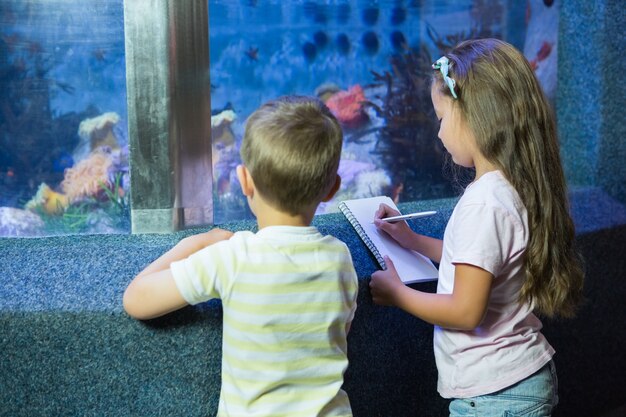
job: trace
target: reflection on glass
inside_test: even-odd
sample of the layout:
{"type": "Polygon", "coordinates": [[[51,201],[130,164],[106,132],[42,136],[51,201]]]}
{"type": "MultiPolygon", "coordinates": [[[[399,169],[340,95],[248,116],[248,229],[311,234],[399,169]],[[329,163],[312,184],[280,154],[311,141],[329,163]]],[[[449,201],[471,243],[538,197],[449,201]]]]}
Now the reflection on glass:
{"type": "Polygon", "coordinates": [[[556,76],[556,42],[558,18],[558,2],[489,0],[425,1],[248,1],[209,0],[210,59],[215,223],[250,216],[235,175],[235,167],[240,161],[238,151],[247,117],[262,102],[286,94],[316,95],[326,102],[344,126],[345,141],[340,168],[342,188],[333,201],[320,206],[318,213],[337,211],[338,200],[386,194],[398,202],[454,196],[458,193],[444,169],[445,151],[436,137],[438,128],[431,106],[428,79],[431,64],[449,47],[464,39],[479,37],[495,37],[507,40],[525,52],[549,94],[553,95],[556,76]]]}
{"type": "Polygon", "coordinates": [[[79,2],[64,0],[3,0],[0,20],[0,165],[0,236],[34,236],[76,233],[117,233],[129,231],[128,190],[129,179],[126,116],[126,97],[122,0],[87,0],[79,2]]]}

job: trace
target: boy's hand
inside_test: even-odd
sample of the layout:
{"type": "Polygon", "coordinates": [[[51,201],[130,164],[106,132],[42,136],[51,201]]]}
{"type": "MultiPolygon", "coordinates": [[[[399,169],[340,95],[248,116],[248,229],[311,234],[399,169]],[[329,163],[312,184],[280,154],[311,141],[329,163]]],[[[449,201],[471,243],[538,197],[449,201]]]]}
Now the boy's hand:
{"type": "Polygon", "coordinates": [[[176,285],[170,269],[170,264],[175,261],[181,260],[202,249],[219,241],[229,239],[234,233],[219,228],[215,228],[208,232],[202,233],[184,238],[174,247],[148,266],[133,279],[125,291],[123,299],[124,308],[130,316],[143,320],[155,318],[181,308],[187,305],[176,285]]]}
{"type": "Polygon", "coordinates": [[[219,241],[229,239],[233,234],[232,232],[217,228],[207,232],[198,234],[187,237],[178,242],[175,246],[149,265],[142,271],[138,275],[138,277],[158,272],[169,268],[171,263],[185,258],[202,249],[219,241]]]}
{"type": "Polygon", "coordinates": [[[381,204],[379,208],[375,213],[374,224],[378,230],[382,230],[394,239],[402,246],[406,248],[412,249],[413,241],[415,238],[415,232],[412,231],[408,224],[404,221],[400,221],[391,223],[380,220],[380,219],[388,217],[400,215],[398,211],[393,209],[385,204],[381,204]]]}
{"type": "Polygon", "coordinates": [[[207,232],[194,235],[188,237],[182,240],[185,241],[184,245],[190,247],[192,252],[195,252],[220,241],[230,239],[234,233],[233,232],[218,228],[215,228],[207,232]]]}
{"type": "Polygon", "coordinates": [[[372,274],[369,285],[373,300],[375,304],[384,305],[397,305],[397,298],[400,291],[404,288],[406,288],[404,284],[400,279],[396,271],[394,264],[388,256],[383,257],[388,268],[382,271],[378,271],[372,274]]]}

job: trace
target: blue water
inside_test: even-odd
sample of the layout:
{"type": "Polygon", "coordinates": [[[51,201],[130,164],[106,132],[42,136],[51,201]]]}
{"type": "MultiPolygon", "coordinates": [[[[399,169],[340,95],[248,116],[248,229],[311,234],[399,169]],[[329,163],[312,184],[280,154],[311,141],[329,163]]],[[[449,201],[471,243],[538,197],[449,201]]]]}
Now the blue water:
{"type": "Polygon", "coordinates": [[[92,0],[77,2],[62,0],[2,0],[4,11],[2,18],[2,32],[5,37],[16,39],[11,46],[14,54],[21,54],[25,61],[44,60],[50,69],[46,77],[54,82],[51,86],[52,94],[50,106],[55,116],[71,112],[80,112],[90,106],[95,106],[104,112],[113,111],[121,115],[126,115],[126,92],[124,40],[123,0],[92,0]],[[64,91],[57,83],[69,86],[72,92],[64,91]]]}
{"type": "MultiPolygon", "coordinates": [[[[230,0],[209,0],[210,69],[212,110],[215,115],[225,108],[233,108],[237,117],[230,127],[236,143],[219,149],[221,164],[214,166],[216,221],[220,222],[249,215],[239,194],[232,170],[238,162],[237,150],[247,116],[264,101],[286,94],[314,95],[322,85],[331,84],[344,91],[357,84],[365,88],[367,100],[380,100],[385,93],[384,88],[371,86],[376,82],[373,73],[393,72],[390,60],[409,49],[416,51],[425,50],[433,61],[441,54],[437,40],[453,43],[453,37],[492,36],[508,40],[533,57],[547,39],[556,51],[555,5],[547,14],[543,1],[467,0],[444,1],[424,0],[330,0],[326,1],[230,0]],[[538,34],[534,39],[525,32],[531,27],[538,34]]],[[[76,149],[79,143],[78,126],[81,121],[112,111],[121,117],[113,132],[122,146],[128,144],[123,0],[0,0],[0,104],[4,110],[0,115],[0,206],[22,208],[43,182],[58,190],[65,169],[79,162],[76,149]]],[[[374,151],[380,139],[375,132],[363,135],[353,130],[346,132],[347,141],[344,150],[345,198],[359,193],[359,172],[368,172],[383,184],[399,174],[374,151]]],[[[420,175],[430,184],[405,187],[404,198],[416,198],[424,188],[424,198],[443,197],[451,194],[439,169],[420,175]]],[[[556,65],[547,65],[539,65],[538,75],[554,85],[556,65]]],[[[373,117],[361,130],[381,128],[386,121],[373,117]]],[[[431,150],[434,137],[420,138],[422,149],[431,150]]]]}
{"type": "Polygon", "coordinates": [[[228,1],[210,0],[209,5],[210,33],[211,83],[216,87],[212,93],[213,108],[221,108],[231,101],[242,114],[249,114],[259,103],[282,94],[312,94],[321,84],[331,82],[345,89],[354,84],[367,84],[373,81],[372,70],[381,72],[390,69],[389,60],[390,56],[401,51],[393,42],[392,34],[401,34],[409,47],[417,48],[424,42],[433,54],[437,51],[427,35],[427,25],[433,25],[440,34],[469,31],[473,0],[461,0],[444,2],[358,1],[228,1]],[[364,45],[364,39],[375,37],[378,47],[374,50],[364,45]],[[306,45],[314,49],[314,57],[308,59],[304,51],[306,45]],[[256,59],[251,59],[247,52],[258,49],[256,59]],[[342,44],[341,39],[349,41],[342,44]]]}

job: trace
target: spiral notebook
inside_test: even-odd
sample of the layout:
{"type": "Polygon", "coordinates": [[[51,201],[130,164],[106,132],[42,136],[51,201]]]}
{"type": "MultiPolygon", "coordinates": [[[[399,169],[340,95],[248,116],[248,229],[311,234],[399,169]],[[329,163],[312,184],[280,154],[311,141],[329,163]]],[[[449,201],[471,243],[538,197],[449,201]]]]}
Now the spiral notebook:
{"type": "Polygon", "coordinates": [[[384,196],[374,197],[350,200],[346,200],[339,203],[339,209],[346,217],[357,233],[375,257],[382,269],[387,269],[383,258],[386,254],[392,260],[400,278],[405,284],[436,280],[439,272],[428,258],[417,252],[404,248],[384,232],[379,231],[372,222],[376,211],[382,202],[397,210],[396,206],[391,198],[384,196]]]}

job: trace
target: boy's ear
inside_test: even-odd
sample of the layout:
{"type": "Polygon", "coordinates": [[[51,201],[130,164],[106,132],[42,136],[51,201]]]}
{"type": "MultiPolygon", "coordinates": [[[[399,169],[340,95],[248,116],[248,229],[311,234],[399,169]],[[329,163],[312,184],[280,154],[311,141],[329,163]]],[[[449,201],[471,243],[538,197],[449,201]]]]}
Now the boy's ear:
{"type": "Polygon", "coordinates": [[[322,199],[322,202],[327,202],[332,199],[339,189],[341,184],[341,177],[338,175],[336,175],[336,179],[335,182],[326,197],[322,199]]]}
{"type": "Polygon", "coordinates": [[[254,192],[254,183],[252,178],[248,170],[244,165],[238,165],[236,169],[237,176],[241,186],[242,191],[245,196],[249,197],[253,196],[254,192]]]}

